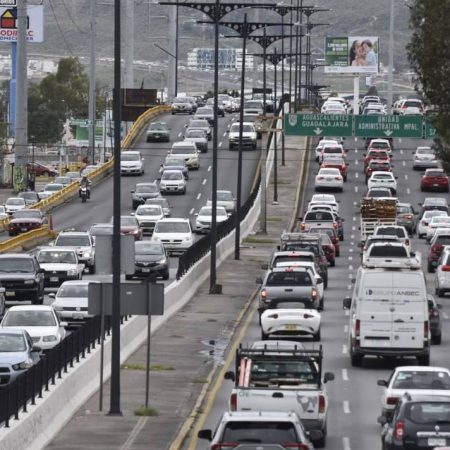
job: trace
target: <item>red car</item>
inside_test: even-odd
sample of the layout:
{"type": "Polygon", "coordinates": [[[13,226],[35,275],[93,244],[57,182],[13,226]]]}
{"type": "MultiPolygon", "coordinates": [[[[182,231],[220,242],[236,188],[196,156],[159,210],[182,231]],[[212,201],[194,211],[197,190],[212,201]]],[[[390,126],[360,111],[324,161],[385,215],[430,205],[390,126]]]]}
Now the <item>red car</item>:
{"type": "Polygon", "coordinates": [[[325,158],[324,158],[322,163],[319,168],[335,168],[339,169],[345,183],[347,180],[347,167],[348,165],[342,157],[327,157],[325,158]]]}
{"type": "MultiPolygon", "coordinates": [[[[334,247],[335,252],[335,256],[338,257],[340,256],[340,247],[339,238],[337,230],[333,227],[323,227],[319,228],[310,228],[309,232],[311,233],[315,233],[324,235],[328,235],[328,236],[332,243],[334,247]]],[[[325,242],[328,242],[328,239],[325,238],[325,242]]]]}
{"type": "Polygon", "coordinates": [[[372,159],[369,163],[366,170],[365,169],[366,179],[366,184],[371,175],[373,171],[379,171],[392,172],[392,167],[390,163],[390,161],[386,160],[372,159]]]}
{"type": "Polygon", "coordinates": [[[390,161],[390,158],[386,150],[379,150],[373,149],[364,154],[364,172],[366,171],[368,166],[370,162],[371,161],[375,159],[380,160],[386,160],[390,161]]]}
{"type": "Polygon", "coordinates": [[[317,228],[315,233],[309,233],[313,236],[318,236],[322,248],[325,254],[327,260],[330,266],[333,267],[335,266],[336,251],[333,243],[330,238],[326,232],[319,231],[317,228]]]}
{"type": "Polygon", "coordinates": [[[47,218],[40,210],[36,209],[23,209],[15,212],[12,219],[8,222],[7,230],[10,236],[18,235],[18,234],[34,230],[39,228],[45,224],[47,224],[47,218]]]}
{"type": "Polygon", "coordinates": [[[424,174],[421,181],[421,191],[427,191],[436,190],[445,192],[449,192],[449,178],[442,169],[427,169],[424,174]]]}
{"type": "Polygon", "coordinates": [[[126,235],[132,235],[135,240],[142,240],[142,231],[136,218],[132,216],[121,216],[120,221],[121,221],[120,226],[120,230],[121,234],[126,235]]]}
{"type": "Polygon", "coordinates": [[[27,171],[35,174],[35,176],[47,176],[47,177],[51,176],[51,177],[59,175],[58,171],[53,168],[37,162],[32,162],[34,163],[28,163],[27,165],[27,171]]]}

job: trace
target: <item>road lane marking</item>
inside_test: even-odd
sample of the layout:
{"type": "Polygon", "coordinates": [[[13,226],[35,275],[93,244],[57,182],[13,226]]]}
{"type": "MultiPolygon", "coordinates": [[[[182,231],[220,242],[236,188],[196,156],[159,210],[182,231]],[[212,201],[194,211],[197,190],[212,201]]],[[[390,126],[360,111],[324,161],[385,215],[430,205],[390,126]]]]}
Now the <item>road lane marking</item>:
{"type": "Polygon", "coordinates": [[[345,316],[349,316],[350,312],[350,310],[346,309],[345,312],[345,316]]]}
{"type": "Polygon", "coordinates": [[[130,449],[134,442],[134,441],[147,423],[148,419],[147,417],[143,418],[141,417],[137,422],[133,429],[132,430],[124,444],[122,445],[121,450],[126,450],[130,449]]]}
{"type": "Polygon", "coordinates": [[[446,314],[448,313],[443,312],[442,315],[444,319],[448,319],[450,317],[446,314]]]}
{"type": "Polygon", "coordinates": [[[344,328],[344,333],[347,334],[348,332],[348,325],[345,325],[344,328]]]}
{"type": "Polygon", "coordinates": [[[182,136],[182,132],[179,132],[178,135],[178,137],[181,137],[182,136]]]}
{"type": "Polygon", "coordinates": [[[196,198],[198,201],[201,197],[201,193],[199,193],[196,198]]]}
{"type": "Polygon", "coordinates": [[[358,153],[358,149],[356,147],[355,149],[355,153],[358,153]]]}
{"type": "Polygon", "coordinates": [[[350,248],[349,251],[351,253],[355,250],[352,248],[350,248]]]}
{"type": "Polygon", "coordinates": [[[353,259],[352,256],[350,256],[347,258],[351,261],[353,259]]]}
{"type": "Polygon", "coordinates": [[[348,352],[347,345],[345,344],[343,344],[342,348],[342,352],[343,354],[347,354],[348,352]]]}
{"type": "Polygon", "coordinates": [[[356,137],[354,137],[354,141],[357,142],[358,140],[358,138],[356,137]]]}
{"type": "Polygon", "coordinates": [[[353,265],[349,265],[349,271],[352,271],[353,269],[353,265]]]}
{"type": "Polygon", "coordinates": [[[343,368],[342,371],[342,377],[344,381],[348,381],[348,373],[347,369],[343,368]]]}
{"type": "Polygon", "coordinates": [[[351,450],[350,441],[351,440],[347,437],[344,437],[342,438],[343,450],[351,450]]]}
{"type": "Polygon", "coordinates": [[[406,188],[407,195],[410,195],[411,191],[410,192],[410,188],[406,188]]]}
{"type": "Polygon", "coordinates": [[[192,208],[189,213],[191,216],[194,212],[194,208],[192,208]]]}
{"type": "Polygon", "coordinates": [[[207,179],[205,179],[202,181],[202,185],[205,185],[207,181],[207,179]]]}
{"type": "Polygon", "coordinates": [[[399,138],[398,141],[400,143],[402,143],[402,138],[399,138]]]}
{"type": "Polygon", "coordinates": [[[353,233],[350,238],[352,239],[350,240],[354,240],[355,236],[353,233]]]}
{"type": "Polygon", "coordinates": [[[211,165],[210,165],[207,170],[209,173],[211,171],[212,167],[211,165]]]}
{"type": "Polygon", "coordinates": [[[222,145],[222,141],[220,141],[218,145],[218,147],[221,147],[222,145]]]}
{"type": "Polygon", "coordinates": [[[223,134],[223,137],[226,137],[227,133],[225,131],[223,134]]]}
{"type": "Polygon", "coordinates": [[[355,231],[356,230],[356,226],[352,226],[352,231],[355,231]]]}
{"type": "Polygon", "coordinates": [[[353,274],[349,273],[348,276],[349,279],[352,279],[353,278],[353,274]]]}
{"type": "Polygon", "coordinates": [[[352,285],[348,285],[347,287],[349,291],[350,290],[352,289],[352,285]]]}
{"type": "Polygon", "coordinates": [[[359,176],[358,172],[355,173],[355,178],[358,178],[359,176]]]}
{"type": "Polygon", "coordinates": [[[400,154],[403,154],[404,153],[402,148],[401,150],[400,148],[400,154]]]}
{"type": "Polygon", "coordinates": [[[356,161],[355,159],[355,165],[358,165],[359,164],[357,159],[356,161]]]}
{"type": "Polygon", "coordinates": [[[343,403],[343,409],[344,413],[349,414],[350,414],[350,407],[349,402],[348,400],[344,400],[343,403]]]}
{"type": "Polygon", "coordinates": [[[358,191],[358,186],[356,186],[354,188],[356,194],[358,191]]]}
{"type": "Polygon", "coordinates": [[[406,162],[404,161],[402,161],[402,165],[405,167],[406,166],[406,162]]]}
{"type": "Polygon", "coordinates": [[[358,220],[357,219],[356,216],[353,216],[353,220],[354,222],[358,220]]]}
{"type": "Polygon", "coordinates": [[[404,174],[405,180],[408,180],[408,175],[406,174],[404,174]]]}

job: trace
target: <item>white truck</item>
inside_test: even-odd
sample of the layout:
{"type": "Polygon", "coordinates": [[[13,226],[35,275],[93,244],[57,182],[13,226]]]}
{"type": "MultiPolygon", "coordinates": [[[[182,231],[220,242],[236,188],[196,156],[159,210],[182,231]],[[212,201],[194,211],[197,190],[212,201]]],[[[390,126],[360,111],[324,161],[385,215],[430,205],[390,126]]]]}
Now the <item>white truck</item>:
{"type": "Polygon", "coordinates": [[[322,346],[317,349],[305,349],[300,343],[297,348],[285,349],[278,350],[268,346],[263,348],[244,348],[240,346],[237,350],[235,371],[226,372],[225,379],[234,381],[235,385],[230,396],[229,407],[231,411],[277,411],[284,412],[293,411],[298,415],[307,431],[314,431],[314,442],[315,448],[323,448],[326,442],[327,428],[328,397],[325,386],[328,381],[334,380],[334,374],[328,371],[322,376],[322,361],[323,357],[322,346]]]}
{"type": "Polygon", "coordinates": [[[389,226],[397,224],[396,213],[397,198],[364,198],[361,203],[360,212],[361,217],[360,220],[361,242],[365,242],[367,236],[372,235],[377,227],[381,225],[385,225],[389,226]]]}

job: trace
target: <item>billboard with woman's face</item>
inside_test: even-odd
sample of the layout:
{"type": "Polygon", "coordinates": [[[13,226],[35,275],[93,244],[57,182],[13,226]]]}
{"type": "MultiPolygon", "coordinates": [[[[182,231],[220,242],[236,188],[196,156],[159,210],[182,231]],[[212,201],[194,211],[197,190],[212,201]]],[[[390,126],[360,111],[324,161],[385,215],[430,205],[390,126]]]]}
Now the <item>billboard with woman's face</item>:
{"type": "Polygon", "coordinates": [[[378,73],[379,69],[379,41],[378,37],[356,36],[350,36],[346,37],[325,37],[325,73],[346,73],[350,74],[367,73],[378,73]]]}

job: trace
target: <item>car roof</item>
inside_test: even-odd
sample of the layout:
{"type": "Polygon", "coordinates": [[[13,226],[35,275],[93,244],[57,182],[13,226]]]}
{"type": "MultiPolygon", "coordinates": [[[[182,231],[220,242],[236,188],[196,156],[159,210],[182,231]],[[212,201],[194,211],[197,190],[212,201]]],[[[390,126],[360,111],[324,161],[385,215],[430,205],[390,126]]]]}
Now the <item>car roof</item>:
{"type": "MultiPolygon", "coordinates": [[[[189,219],[185,218],[164,218],[162,219],[161,219],[157,222],[189,222],[189,219]]],[[[134,216],[129,216],[132,217],[134,216]]]]}
{"type": "Polygon", "coordinates": [[[47,311],[53,311],[53,307],[50,305],[15,305],[17,306],[12,306],[7,310],[10,311],[34,311],[38,310],[47,311]]]}
{"type": "Polygon", "coordinates": [[[71,285],[86,285],[90,283],[98,283],[101,281],[95,280],[89,280],[83,279],[81,280],[71,280],[65,281],[61,284],[61,288],[62,286],[71,285]]]}
{"type": "Polygon", "coordinates": [[[4,327],[0,328],[0,334],[8,334],[23,335],[25,334],[25,330],[23,329],[13,328],[5,327],[3,328],[4,327]]]}
{"type": "Polygon", "coordinates": [[[88,231],[84,231],[68,230],[63,230],[59,232],[59,235],[63,234],[80,235],[88,235],[89,233],[88,231]]]}
{"type": "Polygon", "coordinates": [[[290,421],[294,418],[298,420],[298,416],[292,411],[288,412],[280,411],[262,411],[254,410],[252,411],[227,411],[223,413],[223,420],[228,421],[241,421],[244,419],[248,419],[254,421],[265,421],[266,418],[271,420],[282,421],[290,421]]]}
{"type": "Polygon", "coordinates": [[[448,372],[450,373],[449,369],[444,367],[430,366],[399,366],[394,369],[395,372],[404,371],[411,370],[409,371],[426,372],[436,372],[443,371],[448,372]]]}
{"type": "Polygon", "coordinates": [[[34,256],[26,253],[14,253],[10,252],[12,253],[6,253],[0,254],[0,259],[5,259],[13,257],[15,258],[26,259],[32,259],[33,257],[34,256]]]}

